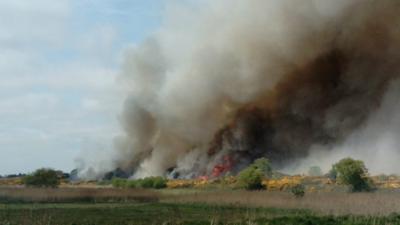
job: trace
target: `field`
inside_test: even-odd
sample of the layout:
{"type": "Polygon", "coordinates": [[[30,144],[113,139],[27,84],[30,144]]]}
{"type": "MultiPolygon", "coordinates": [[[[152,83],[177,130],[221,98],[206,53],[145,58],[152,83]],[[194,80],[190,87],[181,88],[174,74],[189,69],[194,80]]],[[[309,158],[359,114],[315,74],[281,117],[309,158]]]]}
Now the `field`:
{"type": "Polygon", "coordinates": [[[91,204],[83,203],[79,204],[75,203],[69,204],[62,203],[60,204],[14,204],[0,207],[0,224],[7,224],[39,225],[48,224],[57,224],[61,225],[80,224],[90,225],[97,224],[101,225],[118,224],[124,225],[133,224],[233,224],[258,224],[295,225],[322,224],[326,225],[347,224],[362,225],[371,224],[375,225],[380,224],[384,225],[395,224],[400,224],[400,217],[393,215],[385,217],[343,216],[319,216],[303,210],[291,210],[268,208],[248,208],[233,206],[217,206],[202,204],[182,204],[160,203],[107,203],[91,204]]]}
{"type": "Polygon", "coordinates": [[[9,187],[0,189],[0,224],[14,225],[36,225],[53,224],[62,225],[83,224],[87,225],[164,224],[258,224],[281,225],[311,225],[315,224],[332,225],[389,225],[400,224],[400,199],[400,193],[394,192],[361,193],[357,194],[331,192],[321,193],[308,193],[302,198],[296,198],[287,192],[262,191],[224,190],[170,189],[158,190],[97,188],[67,188],[51,189],[17,188],[9,187]]]}

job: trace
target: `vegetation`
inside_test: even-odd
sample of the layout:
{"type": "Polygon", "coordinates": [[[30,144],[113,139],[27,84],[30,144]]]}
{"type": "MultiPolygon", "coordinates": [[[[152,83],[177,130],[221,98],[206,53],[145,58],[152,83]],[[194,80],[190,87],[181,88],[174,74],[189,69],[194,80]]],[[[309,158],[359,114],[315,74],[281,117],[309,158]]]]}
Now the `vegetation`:
{"type": "Polygon", "coordinates": [[[252,165],[254,167],[260,170],[262,170],[261,171],[265,177],[271,177],[272,175],[272,168],[268,159],[263,157],[263,158],[256,159],[252,165]]]}
{"type": "Polygon", "coordinates": [[[61,187],[56,189],[52,188],[48,189],[42,188],[4,188],[0,188],[0,203],[77,203],[81,203],[124,202],[154,202],[159,200],[160,195],[152,190],[138,189],[133,190],[131,189],[97,188],[81,188],[77,187],[73,188],[65,188],[61,187]]]}
{"type": "Polygon", "coordinates": [[[167,179],[166,179],[162,177],[148,177],[140,179],[130,180],[129,180],[121,178],[113,178],[112,183],[113,187],[120,188],[150,188],[159,189],[166,188],[167,186],[167,179]]]}
{"type": "Polygon", "coordinates": [[[297,198],[300,198],[304,196],[305,194],[305,189],[304,185],[300,184],[296,185],[293,187],[291,189],[292,194],[297,198]]]}
{"type": "Polygon", "coordinates": [[[247,190],[255,190],[264,188],[264,186],[262,182],[265,177],[271,177],[272,175],[272,169],[270,165],[269,160],[265,158],[260,158],[256,160],[255,160],[253,164],[244,169],[238,174],[237,179],[237,186],[241,188],[243,188],[247,190]]]}
{"type": "Polygon", "coordinates": [[[59,186],[61,178],[60,177],[57,171],[50,169],[43,168],[37,170],[33,173],[28,175],[23,178],[23,182],[26,186],[39,187],[48,187],[55,188],[59,186]]]}
{"type": "Polygon", "coordinates": [[[119,178],[113,178],[111,184],[112,182],[112,186],[116,188],[123,188],[127,187],[127,181],[128,181],[127,179],[119,178]]]}
{"type": "Polygon", "coordinates": [[[174,224],[203,225],[216,224],[220,225],[227,224],[232,224],[243,225],[247,224],[262,225],[266,224],[275,225],[379,225],[400,224],[400,216],[396,214],[383,217],[357,216],[333,216],[317,215],[305,210],[296,210],[269,208],[250,208],[238,206],[221,206],[205,204],[192,204],[152,203],[142,204],[104,203],[102,204],[49,204],[35,205],[29,204],[7,205],[0,205],[0,224],[15,225],[43,225],[48,224],[69,225],[73,224],[78,225],[87,225],[91,224],[102,225],[117,224],[121,225],[136,224],[174,224]]]}
{"type": "Polygon", "coordinates": [[[237,179],[238,187],[243,188],[247,190],[253,190],[262,189],[263,187],[262,183],[263,177],[263,172],[259,169],[258,168],[253,166],[250,166],[245,169],[241,171],[238,175],[237,179]]]}
{"type": "Polygon", "coordinates": [[[27,188],[15,187],[22,178],[0,178],[0,224],[14,225],[19,224],[39,225],[46,224],[72,225],[85,224],[202,224],[226,224],[313,225],[379,225],[400,224],[400,197],[400,193],[386,191],[400,189],[400,179],[396,176],[378,176],[369,178],[367,169],[362,161],[346,158],[333,165],[328,178],[321,176],[321,168],[312,166],[309,171],[310,176],[290,176],[276,172],[272,173],[269,161],[262,157],[243,170],[236,176],[227,175],[216,179],[205,177],[189,180],[168,180],[162,177],[151,177],[133,180],[118,177],[118,171],[114,172],[111,180],[92,182],[94,186],[89,185],[91,182],[69,183],[64,182],[58,189],[42,187],[57,187],[64,176],[61,172],[48,169],[40,169],[22,179],[27,188]],[[348,184],[354,192],[371,190],[372,179],[380,190],[385,190],[385,192],[362,193],[355,194],[346,192],[348,184]],[[239,190],[234,187],[239,187],[247,190],[239,190]],[[261,189],[265,191],[246,191],[261,189]],[[331,179],[338,180],[334,183],[331,179]],[[86,186],[82,189],[79,185],[86,186]]]}
{"type": "Polygon", "coordinates": [[[353,192],[369,191],[372,189],[370,180],[368,177],[368,171],[363,162],[359,160],[355,160],[351,158],[344,158],[337,163],[333,165],[332,170],[335,175],[337,180],[341,183],[351,186],[353,192]]]}

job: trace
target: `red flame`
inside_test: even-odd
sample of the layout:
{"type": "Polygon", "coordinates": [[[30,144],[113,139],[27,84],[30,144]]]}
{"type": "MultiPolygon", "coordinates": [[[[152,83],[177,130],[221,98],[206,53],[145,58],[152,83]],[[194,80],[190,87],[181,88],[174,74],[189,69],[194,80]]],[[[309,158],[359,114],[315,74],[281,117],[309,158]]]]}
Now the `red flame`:
{"type": "Polygon", "coordinates": [[[218,177],[227,172],[230,171],[233,165],[233,161],[231,157],[229,155],[225,155],[223,158],[222,163],[215,165],[215,167],[213,168],[211,176],[214,177],[218,177]]]}

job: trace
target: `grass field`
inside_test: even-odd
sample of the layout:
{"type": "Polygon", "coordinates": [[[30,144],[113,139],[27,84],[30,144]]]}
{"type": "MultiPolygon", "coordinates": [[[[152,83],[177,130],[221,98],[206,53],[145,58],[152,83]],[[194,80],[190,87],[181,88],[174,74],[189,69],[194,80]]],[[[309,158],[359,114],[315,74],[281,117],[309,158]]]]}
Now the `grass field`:
{"type": "Polygon", "coordinates": [[[140,224],[146,225],[153,224],[257,224],[284,225],[310,225],[314,224],[329,225],[387,225],[400,224],[400,216],[394,215],[384,217],[352,216],[319,216],[309,211],[303,210],[295,210],[268,208],[250,208],[234,206],[219,206],[204,204],[182,204],[160,203],[107,203],[91,204],[87,203],[29,204],[9,204],[0,206],[0,224],[17,225],[43,225],[47,224],[68,225],[76,224],[87,225],[117,225],[140,224]]]}
{"type": "Polygon", "coordinates": [[[254,192],[234,190],[229,191],[213,190],[206,190],[202,191],[190,189],[160,190],[122,189],[100,188],[96,189],[81,188],[38,189],[30,188],[0,188],[0,225],[80,225],[171,224],[239,224],[288,225],[391,225],[400,224],[400,199],[400,193],[364,193],[360,194],[338,193],[307,193],[304,198],[294,198],[290,193],[261,191],[254,192]]]}

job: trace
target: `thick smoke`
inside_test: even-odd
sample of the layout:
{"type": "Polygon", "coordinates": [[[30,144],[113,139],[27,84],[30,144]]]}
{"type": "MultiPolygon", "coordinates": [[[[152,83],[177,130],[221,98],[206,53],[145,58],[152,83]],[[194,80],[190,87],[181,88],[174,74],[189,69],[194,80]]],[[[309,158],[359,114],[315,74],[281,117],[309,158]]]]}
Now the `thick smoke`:
{"type": "Polygon", "coordinates": [[[400,74],[400,2],[396,0],[306,0],[302,1],[284,0],[211,0],[200,3],[196,7],[169,5],[167,15],[161,29],[141,44],[127,51],[122,73],[119,79],[129,93],[120,119],[126,134],[116,139],[115,167],[121,168],[139,177],[151,175],[165,175],[168,170],[187,177],[211,174],[216,165],[233,164],[232,173],[256,159],[264,156],[270,159],[277,168],[284,168],[298,171],[307,164],[314,163],[325,167],[341,156],[354,156],[374,163],[370,159],[377,157],[381,165],[374,164],[371,169],[378,172],[394,172],[399,168],[397,161],[400,152],[397,148],[399,129],[398,84],[396,80],[400,74]]]}

